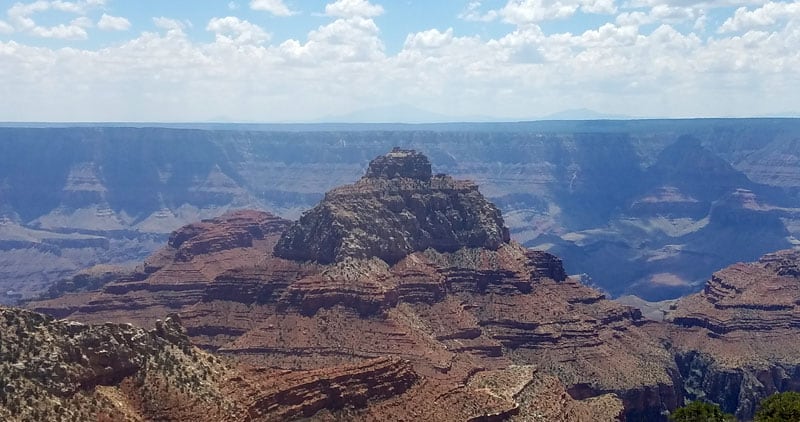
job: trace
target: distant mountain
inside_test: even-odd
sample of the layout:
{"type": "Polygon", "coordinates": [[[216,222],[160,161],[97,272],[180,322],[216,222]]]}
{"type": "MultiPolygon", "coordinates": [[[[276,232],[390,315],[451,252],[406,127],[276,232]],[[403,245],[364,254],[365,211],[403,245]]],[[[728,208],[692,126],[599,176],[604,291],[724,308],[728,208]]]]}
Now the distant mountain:
{"type": "Polygon", "coordinates": [[[544,116],[538,120],[627,120],[637,118],[629,115],[604,113],[585,108],[581,108],[577,109],[570,109],[554,113],[544,116]]]}
{"type": "Polygon", "coordinates": [[[485,116],[457,116],[442,114],[430,111],[407,104],[397,104],[367,108],[358,110],[344,114],[326,117],[318,120],[321,123],[434,123],[460,122],[485,122],[498,120],[493,118],[485,116]]]}

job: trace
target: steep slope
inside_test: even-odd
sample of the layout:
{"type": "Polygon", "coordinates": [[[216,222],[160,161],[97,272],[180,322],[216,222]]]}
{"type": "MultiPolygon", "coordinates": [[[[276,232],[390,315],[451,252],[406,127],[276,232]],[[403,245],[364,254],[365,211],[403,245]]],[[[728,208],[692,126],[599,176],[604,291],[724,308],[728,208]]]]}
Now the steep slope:
{"type": "Polygon", "coordinates": [[[751,418],[760,399],[775,392],[800,389],[800,349],[796,340],[800,334],[800,250],[787,250],[763,256],[758,262],[736,264],[715,273],[707,283],[704,291],[681,299],[667,315],[666,333],[661,335],[668,337],[684,381],[686,397],[707,399],[718,403],[727,411],[745,419],[751,418]]]}
{"type": "Polygon", "coordinates": [[[237,365],[204,352],[190,344],[176,315],[157,321],[153,330],[148,331],[125,324],[86,325],[71,321],[56,321],[42,315],[18,309],[0,308],[0,417],[7,421],[54,420],[142,421],[149,420],[179,421],[268,421],[292,419],[315,414],[321,409],[357,408],[400,393],[416,382],[418,377],[406,362],[383,358],[363,361],[358,364],[317,371],[282,371],[266,368],[249,368],[237,365]]]}
{"type": "Polygon", "coordinates": [[[528,415],[538,412],[581,420],[614,420],[622,411],[630,418],[657,418],[680,401],[672,358],[660,344],[644,335],[647,323],[636,310],[607,301],[601,294],[566,277],[561,261],[549,253],[530,251],[507,239],[502,217],[471,184],[431,175],[429,162],[414,152],[398,150],[373,161],[365,176],[354,185],[338,189],[294,225],[264,213],[241,213],[176,231],[167,247],[146,261],[138,275],[109,282],[100,291],[71,293],[56,299],[30,303],[34,309],[83,321],[119,320],[151,325],[154,316],[170,310],[179,312],[191,340],[205,348],[236,357],[238,361],[290,370],[317,371],[337,365],[357,365],[366,360],[384,358],[407,360],[421,379],[401,395],[347,415],[353,419],[371,419],[415,411],[426,420],[461,420],[528,415]],[[236,240],[236,227],[269,226],[250,242],[236,240]],[[384,233],[394,233],[403,238],[402,248],[387,247],[384,233]],[[437,233],[424,228],[429,220],[449,229],[437,244],[437,233]],[[536,404],[539,397],[561,397],[548,410],[536,404]],[[515,390],[487,380],[515,379],[515,390]],[[329,244],[331,253],[316,254],[319,244],[329,244]],[[395,198],[416,198],[416,209],[395,198]],[[341,220],[349,224],[346,231],[336,226],[341,220]],[[318,224],[320,214],[332,224],[318,224]],[[203,238],[219,239],[208,245],[203,238]],[[363,218],[358,213],[382,218],[363,218]]]}

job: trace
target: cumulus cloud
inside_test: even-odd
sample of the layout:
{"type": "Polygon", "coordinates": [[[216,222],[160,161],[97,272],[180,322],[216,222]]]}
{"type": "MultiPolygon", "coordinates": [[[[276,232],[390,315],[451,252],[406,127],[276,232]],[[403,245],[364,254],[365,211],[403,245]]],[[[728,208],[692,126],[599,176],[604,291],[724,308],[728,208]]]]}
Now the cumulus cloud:
{"type": "Polygon", "coordinates": [[[498,15],[497,10],[491,10],[484,12],[481,11],[481,1],[475,0],[471,0],[467,5],[463,11],[459,13],[458,18],[466,21],[477,22],[489,22],[497,19],[498,15]]]}
{"type": "Polygon", "coordinates": [[[769,2],[754,10],[749,10],[745,7],[738,8],[733,16],[727,19],[720,27],[718,33],[736,32],[745,30],[772,26],[781,21],[800,18],[800,3],[796,2],[789,3],[779,2],[769,2]]]}
{"type": "Polygon", "coordinates": [[[572,16],[578,11],[593,14],[612,14],[618,12],[614,0],[508,0],[504,7],[483,12],[480,1],[470,1],[464,10],[457,16],[461,19],[468,21],[477,21],[486,22],[501,18],[505,22],[517,25],[524,25],[537,23],[549,20],[562,19],[572,16]]]}
{"type": "Polygon", "coordinates": [[[349,18],[352,17],[374,17],[382,15],[384,11],[383,7],[379,5],[373,4],[366,0],[338,0],[334,2],[327,4],[325,8],[325,14],[329,16],[349,18]]]}
{"type": "MultiPolygon", "coordinates": [[[[283,0],[251,0],[250,4],[250,8],[254,10],[265,11],[270,13],[276,16],[290,16],[296,13],[284,4],[283,0]]],[[[229,5],[230,8],[230,2],[229,5]]]]}
{"type": "Polygon", "coordinates": [[[31,34],[44,38],[50,38],[70,40],[84,40],[88,38],[88,34],[84,28],[78,25],[69,24],[71,25],[61,24],[49,27],[36,26],[30,29],[31,34]]]}
{"type": "Polygon", "coordinates": [[[579,6],[577,3],[568,1],[564,2],[559,1],[551,2],[543,0],[512,0],[498,12],[506,22],[518,25],[533,23],[548,20],[565,18],[573,15],[577,10],[579,6]]]}
{"type": "Polygon", "coordinates": [[[270,39],[270,35],[260,27],[245,20],[241,20],[236,17],[229,16],[222,18],[212,18],[207,25],[206,30],[214,32],[218,42],[231,42],[244,44],[249,43],[262,44],[270,39]]]}
{"type": "Polygon", "coordinates": [[[357,16],[355,17],[338,19],[327,25],[322,26],[308,33],[308,41],[304,44],[296,40],[287,40],[278,47],[284,57],[291,61],[309,64],[328,62],[366,62],[383,59],[385,46],[379,36],[379,29],[372,19],[357,16]]]}
{"type": "Polygon", "coordinates": [[[9,34],[14,32],[14,30],[13,26],[2,20],[0,20],[0,34],[9,34]]]}
{"type": "Polygon", "coordinates": [[[125,31],[131,27],[131,23],[126,18],[113,16],[103,13],[97,24],[97,27],[102,30],[125,31]]]}
{"type": "Polygon", "coordinates": [[[174,31],[181,32],[187,27],[186,23],[179,20],[174,19],[165,17],[154,17],[153,22],[158,28],[163,29],[169,31],[174,31]]]}
{"type": "MultiPolygon", "coordinates": [[[[6,24],[16,30],[40,37],[73,40],[82,40],[89,37],[85,29],[93,26],[93,22],[84,16],[74,18],[67,23],[50,26],[44,26],[37,24],[33,17],[39,13],[51,11],[73,14],[84,14],[89,10],[104,5],[106,0],[87,0],[74,2],[59,0],[48,1],[44,0],[39,0],[29,3],[16,3],[9,8],[6,13],[10,22],[6,24]]],[[[1,33],[3,25],[0,25],[1,33]]]]}
{"type": "MultiPolygon", "coordinates": [[[[308,120],[380,104],[409,103],[447,115],[492,115],[508,118],[527,118],[569,108],[587,107],[613,113],[653,116],[755,115],[797,108],[796,98],[800,98],[800,49],[800,31],[790,6],[782,17],[764,4],[736,13],[729,11],[731,35],[699,35],[690,28],[714,6],[682,0],[655,0],[648,6],[633,9],[616,2],[622,12],[580,29],[562,33],[539,23],[537,15],[519,17],[514,27],[497,25],[506,32],[491,36],[463,32],[463,27],[425,28],[406,35],[399,52],[387,51],[383,33],[373,18],[384,11],[375,4],[353,0],[329,3],[330,21],[293,40],[272,40],[263,28],[235,16],[211,18],[204,28],[216,35],[211,41],[199,41],[182,32],[189,23],[164,17],[152,20],[162,31],[137,33],[127,42],[98,49],[33,47],[17,41],[0,41],[0,91],[19,100],[0,103],[0,114],[11,120],[138,120],[145,121],[206,120],[226,116],[239,120],[266,121],[308,120]]],[[[559,0],[575,14],[583,7],[606,11],[612,3],[559,0]]],[[[487,17],[486,3],[472,1],[464,11],[487,17]]],[[[495,21],[507,18],[498,14],[504,5],[525,3],[504,1],[496,7],[495,21]]],[[[71,20],[63,25],[85,28],[86,20],[71,20]]]]}
{"type": "Polygon", "coordinates": [[[444,33],[436,29],[432,29],[425,31],[409,34],[406,39],[404,45],[404,49],[429,48],[438,48],[443,46],[452,42],[453,38],[453,28],[448,28],[444,33]]]}

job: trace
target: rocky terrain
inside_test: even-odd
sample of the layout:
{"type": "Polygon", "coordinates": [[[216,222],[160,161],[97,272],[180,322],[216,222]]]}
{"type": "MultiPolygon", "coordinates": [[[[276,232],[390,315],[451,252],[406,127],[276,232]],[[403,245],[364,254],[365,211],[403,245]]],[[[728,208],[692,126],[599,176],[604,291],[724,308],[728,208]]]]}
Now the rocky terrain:
{"type": "Polygon", "coordinates": [[[407,362],[385,358],[365,360],[355,364],[328,368],[323,371],[286,371],[263,367],[248,367],[208,354],[191,345],[176,315],[155,321],[155,328],[149,331],[126,324],[86,325],[72,321],[57,321],[43,315],[18,309],[0,307],[0,416],[6,421],[61,421],[78,420],[123,421],[167,420],[180,421],[268,421],[294,419],[315,414],[325,408],[329,413],[345,409],[356,409],[401,394],[419,380],[407,362]]]}
{"type": "Polygon", "coordinates": [[[623,413],[633,420],[655,416],[676,406],[681,395],[671,375],[674,365],[669,354],[655,341],[646,337],[643,326],[650,324],[636,311],[605,299],[603,295],[566,277],[561,261],[549,253],[530,251],[509,240],[499,212],[481,196],[474,185],[431,174],[429,162],[411,151],[397,150],[373,162],[361,180],[327,195],[319,205],[294,224],[262,212],[240,212],[182,228],[171,235],[169,244],[129,274],[109,282],[98,291],[78,291],[30,304],[37,311],[86,322],[116,320],[152,327],[155,315],[178,311],[191,341],[207,350],[233,357],[239,362],[291,371],[321,371],[380,358],[408,361],[420,380],[405,392],[374,406],[349,412],[350,418],[387,419],[469,420],[473,418],[528,418],[535,414],[583,420],[614,420],[623,413]],[[457,228],[446,243],[422,243],[413,236],[424,236],[425,221],[440,221],[443,227],[457,228]],[[386,260],[350,251],[395,251],[393,240],[376,235],[385,231],[395,233],[410,246],[386,260]],[[329,259],[314,259],[322,239],[334,239],[335,249],[349,251],[329,259]],[[397,197],[416,198],[427,206],[393,208],[397,197]],[[370,218],[353,218],[354,209],[385,217],[380,225],[370,218]],[[328,210],[329,226],[315,224],[319,209],[328,210]],[[292,259],[280,258],[279,245],[292,245],[292,259]],[[337,222],[353,223],[347,230],[336,232],[337,222]],[[381,171],[396,164],[403,171],[387,174],[381,171]],[[298,232],[305,233],[305,243],[291,242],[298,232]],[[449,212],[460,204],[471,204],[460,213],[449,212]],[[463,215],[475,215],[459,230],[463,215]],[[205,245],[200,252],[186,253],[199,243],[205,245]],[[624,363],[629,372],[622,374],[614,367],[624,363]],[[347,237],[354,231],[364,235],[354,239],[347,237]]]}
{"type": "Polygon", "coordinates": [[[800,348],[797,341],[800,330],[800,250],[786,250],[764,256],[757,262],[736,264],[715,273],[707,283],[704,291],[681,299],[667,315],[666,334],[659,334],[668,338],[684,381],[685,390],[689,398],[711,400],[721,405],[723,409],[745,419],[752,418],[759,400],[776,392],[800,390],[800,348]]]}
{"type": "Polygon", "coordinates": [[[496,250],[510,239],[508,230],[504,225],[500,211],[483,197],[475,184],[464,181],[456,181],[444,174],[432,176],[430,163],[427,157],[415,151],[396,149],[386,155],[378,157],[370,163],[366,176],[353,185],[344,186],[328,192],[321,203],[306,213],[288,230],[275,247],[275,255],[286,259],[308,260],[324,263],[340,262],[348,258],[378,258],[392,265],[412,253],[432,249],[442,252],[452,252],[464,247],[496,250]]]}
{"type": "Polygon", "coordinates": [[[354,183],[336,189],[294,223],[262,211],[240,211],[185,226],[171,234],[167,246],[129,270],[98,269],[58,284],[49,297],[29,304],[36,311],[96,325],[111,320],[159,330],[157,318],[173,311],[180,317],[189,341],[207,351],[229,358],[236,367],[267,368],[269,382],[245,378],[244,394],[248,414],[283,419],[303,416],[323,420],[563,420],[589,421],[598,420],[659,421],[688,399],[708,399],[743,418],[751,417],[756,403],[771,392],[800,389],[797,308],[800,304],[800,253],[791,250],[767,255],[755,264],[737,264],[714,274],[703,292],[689,296],[670,306],[662,322],[646,319],[639,310],[607,299],[602,293],[567,275],[561,260],[548,252],[531,250],[508,238],[503,218],[474,185],[432,173],[429,160],[415,151],[398,149],[371,161],[363,177],[354,183]],[[324,386],[325,396],[294,391],[293,383],[324,386]],[[341,391],[329,386],[342,370],[350,376],[341,391]],[[362,395],[364,379],[377,380],[369,396],[362,395]],[[428,221],[445,230],[432,234],[428,221]],[[286,410],[274,400],[298,406],[286,410]]]}
{"type": "Polygon", "coordinates": [[[254,208],[294,220],[317,203],[330,189],[359,180],[372,158],[397,146],[417,149],[430,158],[435,172],[473,180],[502,212],[512,238],[523,245],[549,251],[563,258],[569,274],[580,274],[612,295],[635,294],[650,300],[667,299],[700,290],[709,273],[738,261],[752,261],[767,252],[792,247],[800,230],[800,149],[800,122],[791,119],[541,122],[494,124],[399,125],[217,125],[154,128],[112,127],[0,127],[0,301],[10,303],[45,292],[51,284],[94,264],[133,265],[160,248],[173,230],[195,221],[215,217],[233,209],[254,208]]]}

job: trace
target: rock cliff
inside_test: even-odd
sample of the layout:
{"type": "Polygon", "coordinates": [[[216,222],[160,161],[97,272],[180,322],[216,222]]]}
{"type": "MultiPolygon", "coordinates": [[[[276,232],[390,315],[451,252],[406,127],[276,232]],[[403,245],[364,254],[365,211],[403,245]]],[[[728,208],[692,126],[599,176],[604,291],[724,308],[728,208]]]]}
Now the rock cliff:
{"type": "Polygon", "coordinates": [[[758,401],[775,392],[800,389],[800,353],[796,340],[800,334],[800,278],[797,271],[800,260],[800,250],[786,250],[763,256],[758,262],[736,264],[715,273],[707,283],[704,291],[681,299],[667,315],[668,324],[666,333],[682,376],[685,393],[688,398],[701,398],[719,403],[725,410],[745,419],[752,418],[758,401]]]}
{"type": "Polygon", "coordinates": [[[419,152],[397,149],[372,161],[364,177],[354,184],[337,188],[327,193],[320,203],[301,217],[284,235],[275,248],[275,255],[283,258],[315,261],[326,264],[350,258],[363,258],[376,257],[393,264],[411,253],[431,248],[440,251],[454,251],[463,247],[485,248],[495,250],[509,241],[509,233],[497,208],[483,197],[474,183],[453,180],[450,176],[439,174],[432,176],[430,160],[419,152]]]}
{"type": "Polygon", "coordinates": [[[402,393],[418,381],[418,376],[406,361],[387,358],[379,358],[317,371],[290,371],[261,367],[246,367],[208,354],[191,345],[176,315],[155,322],[155,328],[149,331],[126,324],[87,325],[71,321],[57,321],[37,313],[11,308],[0,308],[0,417],[7,421],[71,420],[128,421],[156,420],[173,421],[268,421],[295,419],[313,415],[322,409],[333,411],[344,408],[357,409],[402,393]]]}

